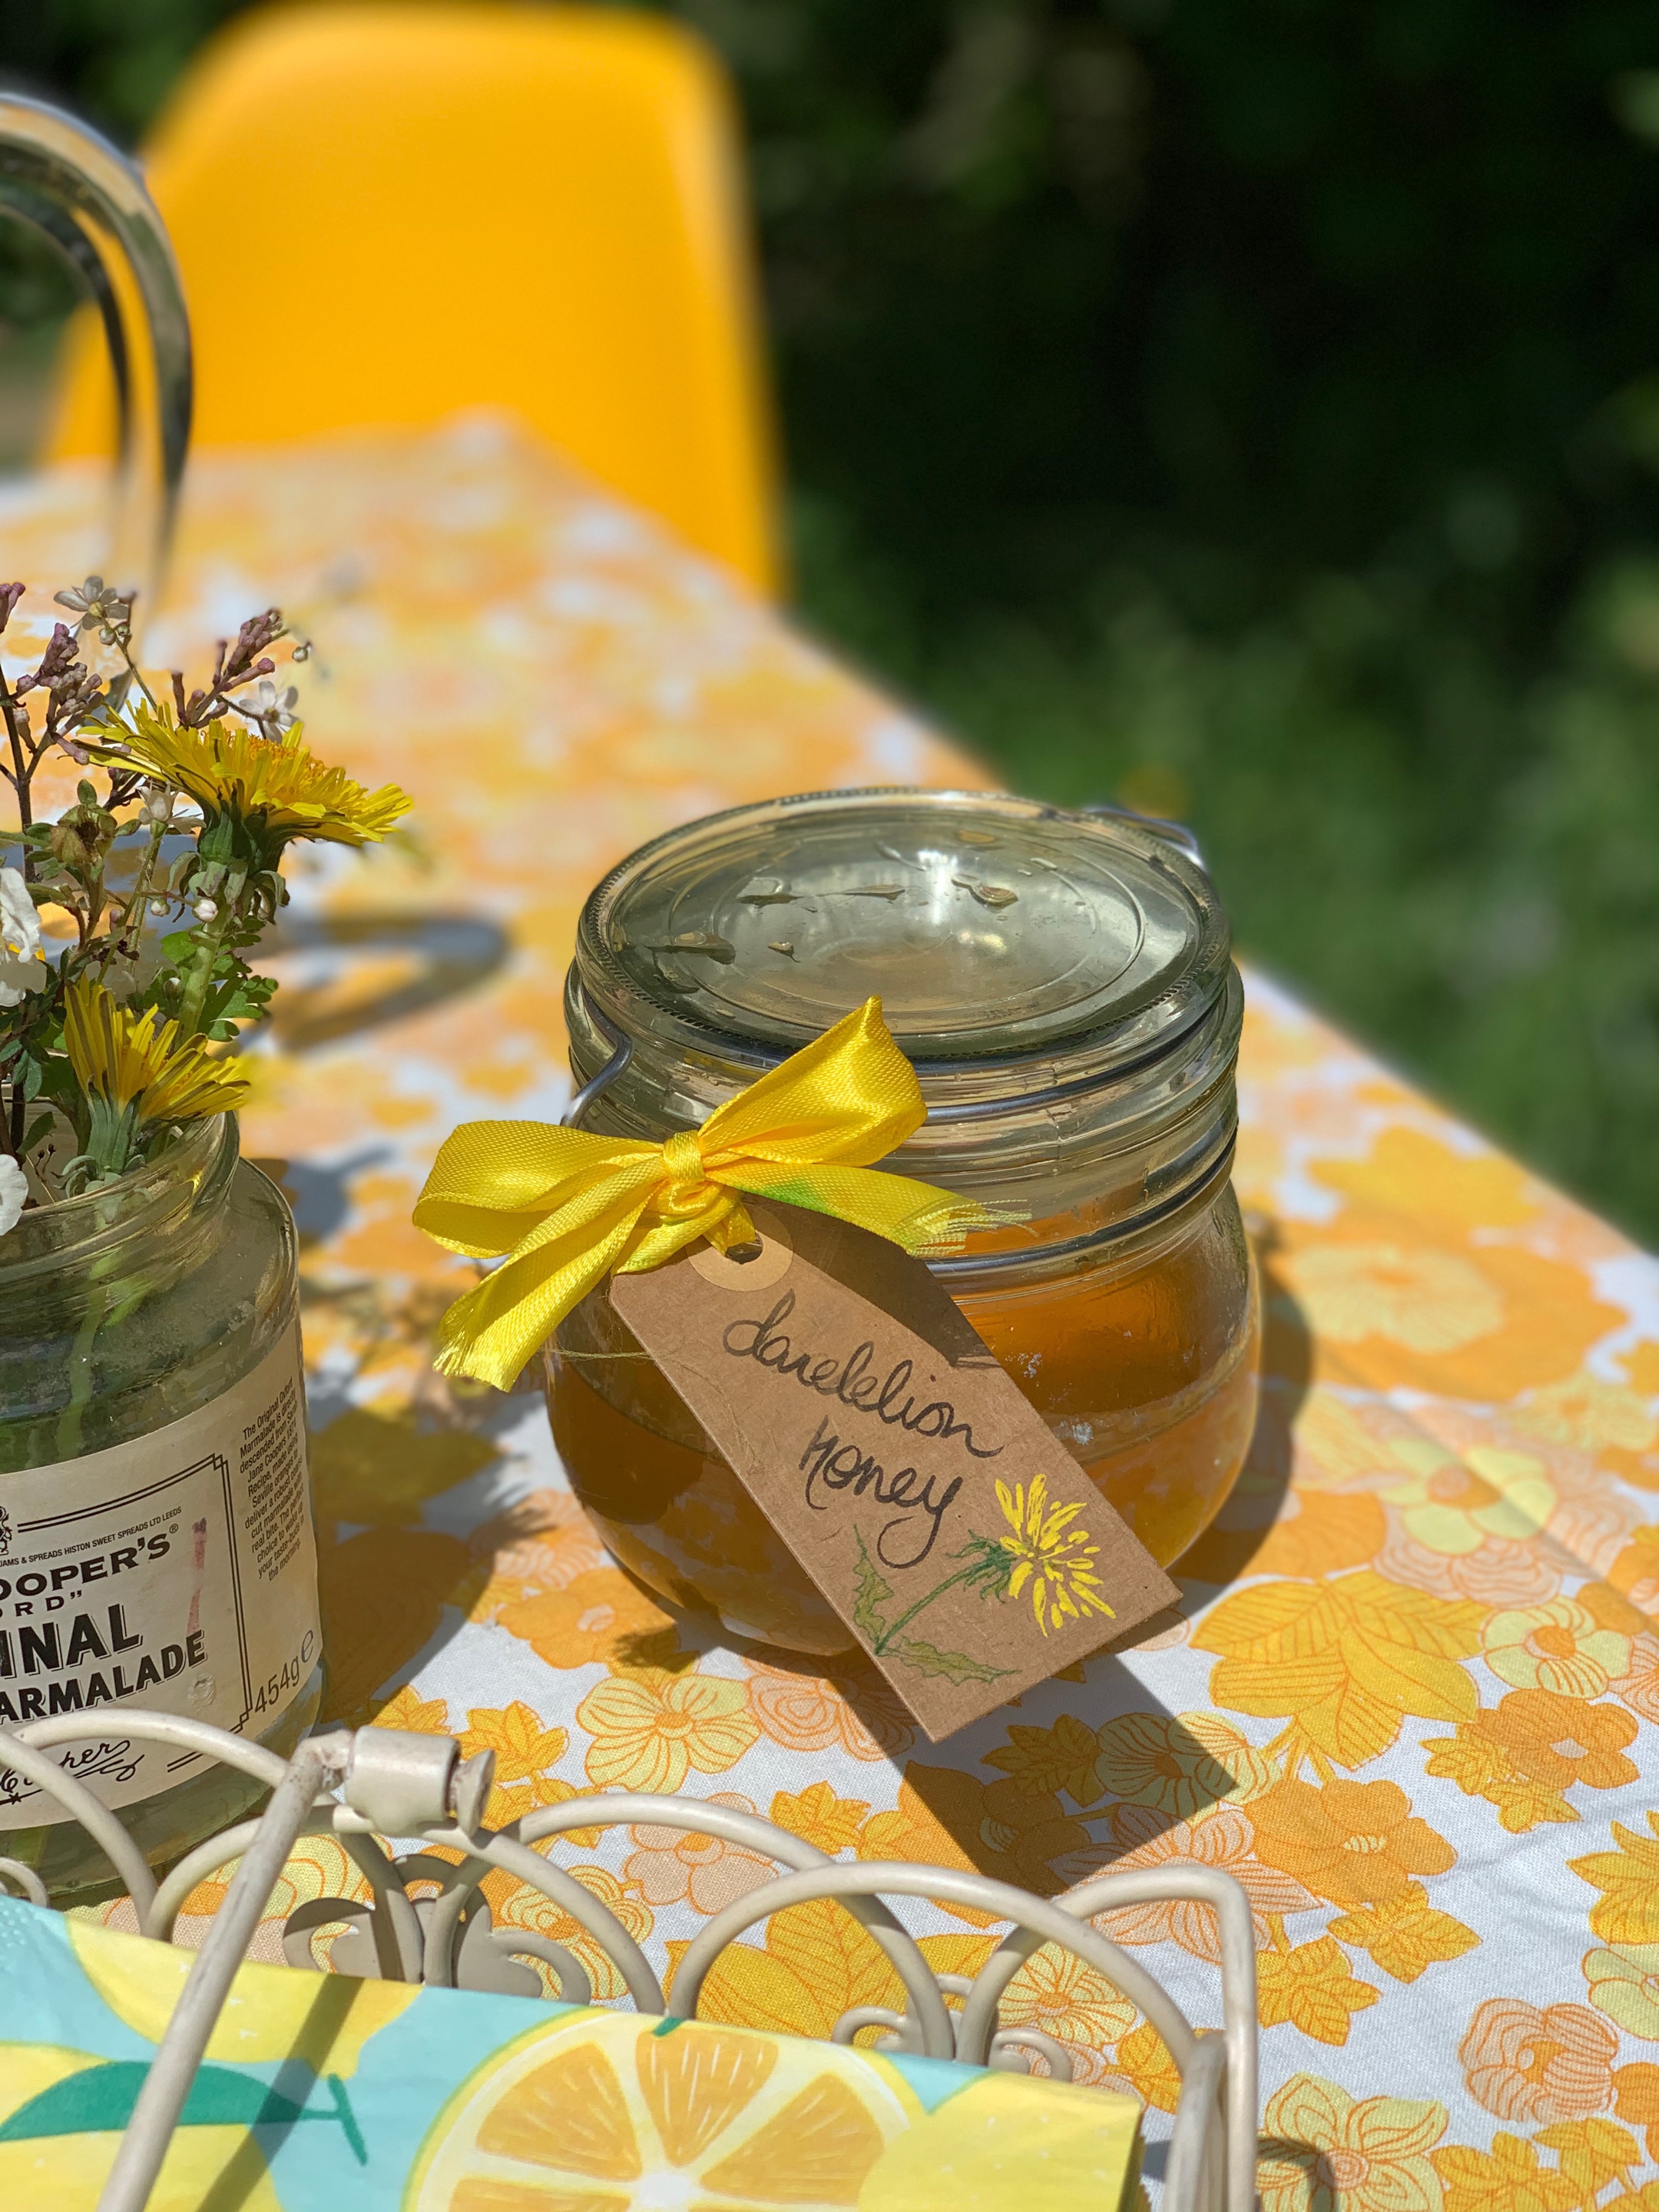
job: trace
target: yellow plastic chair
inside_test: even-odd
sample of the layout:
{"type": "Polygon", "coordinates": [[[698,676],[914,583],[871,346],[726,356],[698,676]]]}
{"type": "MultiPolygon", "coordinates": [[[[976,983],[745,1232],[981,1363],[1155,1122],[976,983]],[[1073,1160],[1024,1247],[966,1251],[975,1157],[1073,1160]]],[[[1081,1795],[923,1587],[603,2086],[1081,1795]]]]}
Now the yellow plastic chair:
{"type": "MultiPolygon", "coordinates": [[[[209,46],[166,112],[144,156],[148,179],[177,249],[196,342],[198,444],[264,444],[365,425],[423,426],[469,404],[510,407],[593,473],[769,594],[779,589],[773,460],[730,96],[720,69],[700,40],[664,20],[608,9],[454,4],[362,4],[276,9],[242,19],[209,46]]],[[[100,337],[90,325],[75,333],[53,453],[108,451],[113,405],[100,337]]]]}

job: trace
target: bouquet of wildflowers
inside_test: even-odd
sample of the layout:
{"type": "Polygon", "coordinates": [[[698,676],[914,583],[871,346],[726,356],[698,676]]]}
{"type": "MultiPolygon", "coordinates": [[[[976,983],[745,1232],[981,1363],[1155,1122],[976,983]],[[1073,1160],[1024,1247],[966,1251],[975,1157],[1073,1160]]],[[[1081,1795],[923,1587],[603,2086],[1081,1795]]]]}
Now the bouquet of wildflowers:
{"type": "MultiPolygon", "coordinates": [[[[207,684],[187,691],[180,672],[155,689],[132,658],[132,602],[94,577],[55,598],[76,620],[59,623],[36,666],[13,676],[0,661],[0,773],[16,803],[16,830],[0,826],[0,1237],[27,1207],[78,1194],[154,1158],[188,1122],[239,1107],[249,1089],[230,1051],[242,1030],[266,1016],[276,984],[252,971],[248,957],[288,896],[280,870],[287,847],[301,839],[359,846],[383,839],[410,804],[392,784],[370,793],[305,748],[294,689],[278,690],[270,648],[289,635],[276,609],[244,622],[234,642],[222,641],[207,684]],[[84,769],[74,803],[49,821],[35,818],[35,777],[55,754],[84,769]],[[41,909],[55,909],[64,947],[49,956],[41,909]]],[[[0,635],[6,630],[25,586],[0,584],[0,635]]]]}

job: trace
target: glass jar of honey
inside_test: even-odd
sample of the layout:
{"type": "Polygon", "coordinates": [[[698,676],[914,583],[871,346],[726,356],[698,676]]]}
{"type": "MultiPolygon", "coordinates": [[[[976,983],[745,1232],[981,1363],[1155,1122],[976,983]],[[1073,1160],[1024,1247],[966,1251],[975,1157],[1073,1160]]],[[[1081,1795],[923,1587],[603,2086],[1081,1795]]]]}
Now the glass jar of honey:
{"type": "MultiPolygon", "coordinates": [[[[930,1266],[1034,1407],[1162,1565],[1176,1562],[1218,1510],[1243,1467],[1255,1419],[1260,1322],[1253,1266],[1231,1183],[1242,996],[1224,912],[1190,845],[1161,828],[993,793],[878,790],[809,795],[740,808],[673,830],[623,860],[592,893],[580,920],[565,1007],[583,1127],[652,1140],[690,1127],[874,994],[928,1101],[927,1122],[884,1164],[1014,1217],[930,1266]]],[[[852,1637],[599,1289],[564,1320],[546,1352],[551,1425],[574,1487],[619,1562],[669,1602],[714,1609],[733,1635],[825,1656],[852,1647],[852,1637]]]]}

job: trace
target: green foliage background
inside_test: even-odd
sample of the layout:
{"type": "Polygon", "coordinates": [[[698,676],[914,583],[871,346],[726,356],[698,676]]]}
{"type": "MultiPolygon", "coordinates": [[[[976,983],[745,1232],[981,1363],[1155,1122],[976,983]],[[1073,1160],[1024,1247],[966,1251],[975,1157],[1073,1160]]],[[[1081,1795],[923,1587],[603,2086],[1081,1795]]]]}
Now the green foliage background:
{"type": "MultiPolygon", "coordinates": [[[[954,726],[1021,787],[1066,799],[1116,797],[1195,823],[1249,950],[1510,1143],[1651,1238],[1659,1236],[1659,13],[1642,0],[680,0],[739,81],[790,463],[800,599],[809,618],[954,726]]],[[[0,0],[0,60],[131,140],[200,38],[232,11],[222,0],[0,0]]],[[[3,287],[20,331],[50,306],[50,279],[15,247],[3,287]]]]}

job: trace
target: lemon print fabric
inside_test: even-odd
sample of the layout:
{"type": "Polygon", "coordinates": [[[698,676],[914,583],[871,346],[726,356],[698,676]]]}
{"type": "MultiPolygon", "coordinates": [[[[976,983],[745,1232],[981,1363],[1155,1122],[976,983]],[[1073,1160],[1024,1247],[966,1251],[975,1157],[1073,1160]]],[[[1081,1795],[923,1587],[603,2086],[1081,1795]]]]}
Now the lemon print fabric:
{"type": "MultiPolygon", "coordinates": [[[[300,2060],[315,2074],[348,2077],[355,2071],[365,2042],[410,2007],[419,1992],[411,1985],[251,1964],[239,1969],[207,2045],[207,2058],[252,2063],[300,2060]]],[[[159,2041],[181,1993],[194,1957],[189,1951],[77,1921],[64,1923],[76,1960],[110,2011],[149,2043],[159,2041]]]]}
{"type": "MultiPolygon", "coordinates": [[[[94,2212],[148,2069],[144,2063],[106,2061],[48,2046],[0,2045],[0,2203],[9,2212],[94,2212]]],[[[205,2066],[198,2077],[149,2200],[149,2212],[204,2212],[214,2202],[235,2203],[239,2212],[283,2212],[260,2148],[248,2131],[257,2124],[283,2126],[313,2117],[259,2082],[228,2069],[205,2066]]]]}
{"type": "Polygon", "coordinates": [[[1021,2075],[980,2074],[892,2146],[872,2170],[857,2201],[858,2212],[1036,2212],[1036,2208],[1094,2208],[1105,2212],[1127,2203],[1139,2170],[1139,2108],[1132,2100],[1095,2090],[1056,2096],[1046,2083],[1021,2075]]]}
{"type": "Polygon", "coordinates": [[[824,2212],[858,2206],[863,2185],[886,2151],[924,2113],[915,2090],[887,2063],[805,2041],[689,2023],[598,2012],[534,2033],[481,2069],[440,2117],[413,2172],[404,2212],[824,2212]]]}
{"type": "MultiPolygon", "coordinates": [[[[496,1995],[365,1982],[301,1969],[245,1966],[193,2085],[149,2212],[1123,2212],[1136,2178],[1139,2112],[1133,2101],[1102,2091],[761,2032],[496,1995]]],[[[191,1966],[188,1953],[99,1929],[0,1895],[0,2212],[94,2212],[155,2051],[191,1966]]]]}

